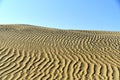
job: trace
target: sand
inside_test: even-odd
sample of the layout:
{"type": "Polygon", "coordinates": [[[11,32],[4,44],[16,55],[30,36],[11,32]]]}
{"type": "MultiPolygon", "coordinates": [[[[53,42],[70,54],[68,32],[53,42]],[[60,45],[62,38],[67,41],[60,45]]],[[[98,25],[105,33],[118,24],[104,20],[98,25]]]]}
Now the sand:
{"type": "Polygon", "coordinates": [[[98,31],[76,30],[64,30],[49,28],[45,28],[45,27],[20,24],[16,25],[0,25],[0,80],[120,80],[120,32],[114,32],[98,31]]]}

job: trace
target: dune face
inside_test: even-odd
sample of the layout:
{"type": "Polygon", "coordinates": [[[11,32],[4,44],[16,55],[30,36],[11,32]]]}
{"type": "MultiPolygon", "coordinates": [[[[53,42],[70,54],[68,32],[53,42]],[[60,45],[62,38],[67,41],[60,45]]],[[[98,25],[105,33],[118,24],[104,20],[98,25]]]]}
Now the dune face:
{"type": "Polygon", "coordinates": [[[120,80],[120,33],[118,32],[93,31],[67,30],[51,29],[42,27],[38,27],[29,25],[1,25],[0,28],[0,80],[120,80]]]}

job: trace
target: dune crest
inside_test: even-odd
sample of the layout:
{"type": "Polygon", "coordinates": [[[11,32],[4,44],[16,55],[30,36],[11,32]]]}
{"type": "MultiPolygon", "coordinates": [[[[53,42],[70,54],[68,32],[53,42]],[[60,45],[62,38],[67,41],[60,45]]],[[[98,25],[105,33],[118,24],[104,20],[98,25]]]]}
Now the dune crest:
{"type": "Polygon", "coordinates": [[[95,31],[73,30],[63,30],[48,28],[34,26],[21,24],[22,25],[0,25],[0,80],[120,80],[120,32],[115,32],[95,31]]]}

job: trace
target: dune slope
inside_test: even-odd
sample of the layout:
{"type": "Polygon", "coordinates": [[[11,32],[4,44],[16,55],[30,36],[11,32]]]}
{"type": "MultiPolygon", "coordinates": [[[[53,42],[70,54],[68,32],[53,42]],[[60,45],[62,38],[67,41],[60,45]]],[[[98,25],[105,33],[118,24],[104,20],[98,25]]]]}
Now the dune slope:
{"type": "Polygon", "coordinates": [[[0,25],[0,80],[120,80],[120,32],[115,32],[95,31],[73,30],[63,30],[48,28],[32,26],[33,25],[0,25]]]}

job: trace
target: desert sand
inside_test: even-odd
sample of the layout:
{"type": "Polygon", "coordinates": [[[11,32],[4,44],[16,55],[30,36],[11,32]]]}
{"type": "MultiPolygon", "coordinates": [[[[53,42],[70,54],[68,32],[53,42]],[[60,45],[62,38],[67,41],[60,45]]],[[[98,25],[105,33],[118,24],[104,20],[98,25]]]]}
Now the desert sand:
{"type": "Polygon", "coordinates": [[[66,30],[49,28],[38,26],[19,24],[11,25],[13,24],[9,25],[0,25],[0,80],[120,80],[120,32],[97,31],[77,30],[66,30]]]}

